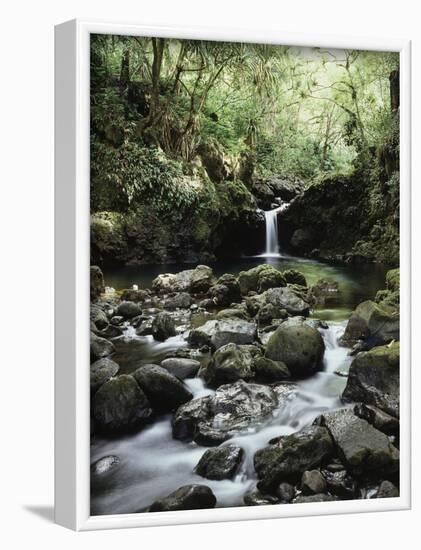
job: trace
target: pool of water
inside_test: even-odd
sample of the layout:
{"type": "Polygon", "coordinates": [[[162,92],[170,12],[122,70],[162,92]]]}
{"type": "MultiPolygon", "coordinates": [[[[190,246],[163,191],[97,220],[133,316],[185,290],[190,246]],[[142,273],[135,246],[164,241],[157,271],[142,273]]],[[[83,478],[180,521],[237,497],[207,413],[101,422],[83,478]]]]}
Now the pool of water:
{"type": "MultiPolygon", "coordinates": [[[[322,279],[336,280],[339,284],[339,294],[334,303],[330,303],[327,307],[318,309],[315,315],[326,320],[339,320],[346,319],[357,304],[367,299],[372,299],[378,290],[385,287],[385,275],[388,268],[379,264],[369,264],[350,266],[329,264],[307,259],[285,256],[273,257],[257,256],[210,264],[216,276],[228,273],[236,275],[241,271],[255,267],[263,263],[272,265],[281,271],[289,269],[296,269],[304,274],[310,286],[322,279]]],[[[141,288],[150,288],[154,278],[161,273],[175,273],[187,269],[193,269],[195,264],[162,264],[120,268],[116,270],[104,270],[105,284],[118,290],[129,288],[136,283],[141,288]]]]}

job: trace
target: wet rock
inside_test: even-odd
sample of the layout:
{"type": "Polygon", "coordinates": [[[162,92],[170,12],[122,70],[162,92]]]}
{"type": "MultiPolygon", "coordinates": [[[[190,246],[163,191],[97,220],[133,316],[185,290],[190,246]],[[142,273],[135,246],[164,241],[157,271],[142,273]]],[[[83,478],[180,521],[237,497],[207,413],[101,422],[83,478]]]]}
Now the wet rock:
{"type": "Polygon", "coordinates": [[[242,295],[246,295],[251,291],[255,291],[261,293],[270,288],[281,287],[286,287],[286,282],[281,272],[272,266],[267,264],[263,264],[246,271],[239,272],[238,281],[242,295]]]}
{"type": "Polygon", "coordinates": [[[273,288],[266,291],[265,294],[266,303],[271,304],[287,311],[291,315],[299,315],[308,316],[310,311],[310,305],[305,301],[290,287],[283,288],[273,288]]]}
{"type": "Polygon", "coordinates": [[[99,459],[91,465],[91,476],[101,476],[108,473],[108,472],[116,467],[120,462],[120,457],[113,455],[109,455],[99,459]]]}
{"type": "Polygon", "coordinates": [[[399,497],[399,490],[394,484],[387,480],[384,480],[380,485],[377,493],[376,498],[392,498],[399,497]]]}
{"type": "Polygon", "coordinates": [[[383,345],[395,340],[399,340],[399,329],[400,325],[399,316],[399,311],[392,307],[382,304],[378,304],[373,301],[365,301],[357,306],[356,310],[352,313],[341,341],[346,345],[355,345],[359,339],[367,341],[371,347],[383,345]]]}
{"type": "Polygon", "coordinates": [[[269,303],[260,308],[257,314],[256,319],[259,326],[266,326],[271,324],[274,319],[284,319],[288,316],[288,312],[284,309],[278,306],[272,305],[274,304],[269,303]]]}
{"type": "Polygon", "coordinates": [[[366,421],[356,416],[352,409],[341,409],[322,414],[315,422],[327,427],[338,449],[339,454],[347,469],[356,476],[369,475],[376,477],[386,474],[398,472],[399,468],[399,451],[390,442],[387,436],[372,426],[366,421]]]}
{"type": "Polygon", "coordinates": [[[256,357],[253,362],[253,369],[256,380],[261,382],[268,383],[276,382],[284,380],[291,378],[291,374],[285,363],[278,361],[274,361],[266,357],[256,357]]]}
{"type": "Polygon", "coordinates": [[[97,335],[103,337],[107,339],[110,339],[118,337],[122,335],[124,330],[120,327],[110,324],[103,330],[97,332],[97,335]]]}
{"type": "Polygon", "coordinates": [[[224,274],[218,279],[217,283],[210,288],[208,294],[216,306],[228,306],[233,303],[241,302],[241,293],[239,284],[236,277],[230,274],[224,274]]]}
{"type": "Polygon", "coordinates": [[[191,306],[192,302],[192,298],[189,293],[185,292],[181,292],[172,296],[165,300],[164,305],[165,309],[172,311],[179,309],[187,309],[191,306]]]}
{"type": "Polygon", "coordinates": [[[173,318],[166,312],[162,312],[157,315],[153,320],[152,325],[152,334],[156,340],[160,341],[164,341],[168,338],[176,334],[175,325],[173,318]]]}
{"type": "Polygon", "coordinates": [[[103,274],[101,270],[98,266],[90,266],[90,299],[92,303],[98,300],[101,295],[105,290],[104,279],[103,274]]]}
{"type": "Polygon", "coordinates": [[[344,468],[333,471],[329,471],[329,465],[324,469],[322,469],[322,473],[325,480],[328,492],[342,499],[353,499],[358,497],[358,487],[356,482],[348,473],[344,468]]]}
{"type": "Polygon", "coordinates": [[[342,396],[345,401],[352,401],[361,402],[372,405],[393,416],[399,419],[399,343],[393,343],[390,345],[377,347],[367,352],[360,352],[354,359],[350,367],[347,384],[342,396]]]}
{"type": "Polygon", "coordinates": [[[115,350],[113,343],[108,340],[104,338],[99,337],[91,331],[90,340],[90,353],[91,361],[95,361],[104,357],[111,355],[115,350]]]}
{"type": "Polygon", "coordinates": [[[90,386],[91,394],[93,394],[106,382],[111,378],[117,375],[119,369],[119,365],[115,362],[110,359],[105,357],[98,360],[93,363],[90,367],[90,386]]]}
{"type": "Polygon", "coordinates": [[[172,358],[167,358],[162,361],[161,366],[167,370],[171,374],[182,380],[189,378],[195,377],[200,367],[200,362],[193,359],[186,358],[170,357],[172,358]]]}
{"type": "Polygon", "coordinates": [[[124,374],[111,379],[102,385],[96,393],[93,402],[93,412],[95,423],[95,428],[104,433],[111,434],[117,434],[132,431],[143,426],[152,414],[148,399],[132,376],[124,374]]]}
{"type": "Polygon", "coordinates": [[[325,347],[323,339],[318,330],[310,326],[284,322],[275,331],[270,338],[268,342],[265,355],[270,359],[283,362],[289,370],[292,376],[297,377],[309,376],[321,369],[325,347]]]}
{"type": "Polygon", "coordinates": [[[332,455],[334,450],[332,439],[327,429],[316,426],[311,426],[293,434],[277,438],[276,442],[256,452],[254,456],[254,466],[259,479],[259,488],[263,490],[272,491],[283,481],[296,480],[300,478],[303,472],[318,466],[332,455]]]}
{"type": "Polygon", "coordinates": [[[338,497],[333,495],[325,494],[321,493],[323,494],[304,495],[300,495],[295,498],[293,502],[294,503],[311,503],[322,502],[337,501],[338,497]]]}
{"type": "Polygon", "coordinates": [[[399,436],[399,420],[392,416],[371,405],[367,405],[363,403],[359,403],[354,407],[354,411],[357,416],[364,419],[376,428],[387,435],[399,436]]]}
{"type": "Polygon", "coordinates": [[[125,301],[134,302],[142,302],[150,298],[150,291],[143,289],[132,288],[128,289],[123,289],[121,296],[121,300],[125,301]]]}
{"type": "Polygon", "coordinates": [[[174,438],[186,441],[194,441],[201,445],[216,446],[247,429],[260,423],[270,416],[279,403],[287,400],[295,388],[291,387],[286,388],[284,394],[277,393],[269,387],[256,384],[248,384],[240,379],[237,383],[220,386],[216,391],[214,395],[192,400],[179,408],[174,415],[172,424],[174,438]]]}
{"type": "Polygon", "coordinates": [[[230,445],[209,449],[203,454],[195,469],[195,473],[205,478],[213,480],[231,479],[236,475],[242,460],[244,452],[240,447],[231,445],[230,445]]]}
{"type": "Polygon", "coordinates": [[[142,311],[138,303],[129,301],[123,301],[117,306],[116,313],[117,316],[122,316],[125,320],[130,319],[139,315],[141,315],[142,311]]]}
{"type": "Polygon", "coordinates": [[[181,487],[166,497],[156,501],[150,506],[149,511],[154,512],[168,511],[189,510],[214,508],[216,503],[216,498],[210,488],[204,485],[194,484],[181,487]]]}
{"type": "Polygon", "coordinates": [[[105,313],[101,307],[95,304],[91,304],[90,309],[90,321],[95,324],[96,329],[100,330],[105,328],[109,325],[108,319],[105,313]]]}
{"type": "Polygon", "coordinates": [[[203,325],[190,331],[189,342],[192,346],[200,347],[206,345],[210,346],[214,349],[218,349],[223,346],[229,343],[242,344],[249,344],[253,343],[257,335],[256,325],[251,322],[244,321],[240,319],[228,319],[224,320],[214,320],[208,321],[203,325]]]}
{"type": "Polygon", "coordinates": [[[146,317],[140,322],[136,328],[136,334],[139,336],[143,336],[152,335],[153,333],[153,322],[154,318],[152,317],[146,317]]]}
{"type": "Polygon", "coordinates": [[[334,305],[338,302],[339,295],[339,284],[335,281],[322,279],[315,284],[310,289],[311,294],[314,299],[314,304],[319,306],[334,305]]]}
{"type": "Polygon", "coordinates": [[[175,292],[190,291],[194,293],[199,293],[206,292],[212,285],[214,281],[213,272],[210,267],[202,265],[198,265],[195,269],[182,271],[176,274],[167,273],[165,274],[161,274],[152,282],[152,286],[155,291],[160,293],[175,292]]]}
{"type": "Polygon", "coordinates": [[[154,410],[161,411],[171,411],[183,404],[192,399],[192,394],[180,380],[161,366],[151,364],[139,367],[132,375],[146,395],[154,410]]]}
{"type": "Polygon", "coordinates": [[[305,287],[307,287],[307,282],[304,275],[301,272],[294,269],[290,269],[290,270],[283,271],[282,274],[284,278],[288,284],[296,284],[305,287]]]}
{"type": "Polygon", "coordinates": [[[319,470],[313,470],[309,471],[305,471],[302,476],[301,483],[301,490],[304,495],[317,494],[324,493],[326,489],[326,483],[325,479],[319,470]]]}
{"type": "Polygon", "coordinates": [[[280,483],[275,492],[276,496],[279,498],[281,503],[290,503],[293,499],[295,495],[295,487],[292,485],[286,482],[281,482],[283,483],[280,483]]]}
{"type": "Polygon", "coordinates": [[[110,322],[111,324],[115,326],[119,326],[123,324],[124,322],[124,318],[121,316],[117,316],[115,315],[111,317],[110,322]]]}
{"type": "Polygon", "coordinates": [[[247,506],[274,505],[279,503],[279,499],[272,495],[262,493],[258,490],[256,490],[245,494],[243,498],[243,503],[247,506]]]}
{"type": "Polygon", "coordinates": [[[247,313],[244,309],[240,308],[230,308],[228,309],[224,309],[220,311],[216,314],[216,319],[218,320],[231,319],[239,319],[249,321],[250,319],[247,313]]]}
{"type": "Polygon", "coordinates": [[[205,379],[206,383],[212,387],[217,387],[223,384],[237,381],[238,379],[248,380],[253,377],[253,372],[252,368],[253,362],[253,357],[247,346],[239,346],[236,344],[230,343],[219,348],[214,354],[211,360],[206,367],[200,371],[200,375],[205,379]]]}

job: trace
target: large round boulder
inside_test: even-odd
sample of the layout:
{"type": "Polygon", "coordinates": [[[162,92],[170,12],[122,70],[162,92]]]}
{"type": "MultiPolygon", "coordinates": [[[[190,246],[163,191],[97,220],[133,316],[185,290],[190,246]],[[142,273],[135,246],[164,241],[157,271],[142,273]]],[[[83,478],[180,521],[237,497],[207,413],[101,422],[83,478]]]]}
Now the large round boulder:
{"type": "Polygon", "coordinates": [[[161,411],[171,411],[183,404],[192,399],[192,394],[178,378],[171,374],[163,367],[156,365],[150,364],[139,367],[132,375],[135,379],[148,398],[154,410],[161,411]]]}
{"type": "Polygon", "coordinates": [[[125,319],[131,319],[141,314],[142,312],[140,307],[138,303],[131,301],[122,301],[117,307],[116,311],[116,315],[124,318],[125,319]]]}
{"type": "Polygon", "coordinates": [[[210,488],[204,485],[196,484],[181,487],[166,497],[165,497],[154,502],[149,508],[149,512],[175,511],[214,508],[216,503],[216,498],[210,488]]]}
{"type": "Polygon", "coordinates": [[[94,396],[93,407],[93,414],[96,428],[101,432],[108,434],[117,434],[132,431],[139,428],[144,425],[152,413],[148,399],[135,380],[132,376],[124,374],[109,380],[101,386],[94,396]]]}
{"type": "Polygon", "coordinates": [[[286,287],[286,282],[281,272],[272,266],[267,264],[263,264],[249,270],[240,272],[238,278],[240,289],[242,294],[245,295],[252,291],[261,293],[270,288],[281,287],[286,287]]]}
{"type": "Polygon", "coordinates": [[[321,369],[323,365],[323,358],[325,347],[323,339],[318,330],[305,324],[301,324],[290,323],[286,321],[278,327],[269,339],[266,350],[266,357],[275,361],[279,361],[285,364],[293,377],[302,377],[309,376],[321,369]]]}

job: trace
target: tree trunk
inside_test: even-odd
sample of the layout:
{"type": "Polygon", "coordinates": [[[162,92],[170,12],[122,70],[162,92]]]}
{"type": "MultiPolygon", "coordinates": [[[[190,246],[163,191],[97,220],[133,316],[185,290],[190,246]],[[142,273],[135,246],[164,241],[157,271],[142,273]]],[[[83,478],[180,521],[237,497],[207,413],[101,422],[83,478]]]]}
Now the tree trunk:
{"type": "Polygon", "coordinates": [[[122,57],[120,75],[120,84],[124,89],[130,82],[130,50],[126,49],[122,57]]]}
{"type": "Polygon", "coordinates": [[[390,91],[391,109],[392,113],[396,113],[398,111],[400,104],[400,95],[399,68],[391,72],[389,77],[390,85],[390,91]]]}

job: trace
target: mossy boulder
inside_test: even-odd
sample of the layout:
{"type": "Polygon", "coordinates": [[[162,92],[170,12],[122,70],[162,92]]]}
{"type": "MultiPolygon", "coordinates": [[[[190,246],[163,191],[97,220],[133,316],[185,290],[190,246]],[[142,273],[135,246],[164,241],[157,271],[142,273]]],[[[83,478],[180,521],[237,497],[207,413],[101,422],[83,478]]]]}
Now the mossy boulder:
{"type": "Polygon", "coordinates": [[[93,363],[90,368],[90,384],[91,394],[93,394],[106,382],[113,377],[116,376],[119,370],[119,365],[107,357],[98,360],[93,363]]]}
{"type": "Polygon", "coordinates": [[[289,379],[291,374],[285,363],[278,361],[274,361],[266,357],[259,356],[254,359],[253,364],[254,377],[258,382],[267,383],[271,383],[289,379]]]}
{"type": "Polygon", "coordinates": [[[399,472],[399,451],[390,441],[388,437],[363,419],[356,416],[352,409],[347,408],[325,413],[314,422],[326,427],[333,439],[338,450],[341,459],[349,472],[356,476],[371,476],[377,478],[399,472]]]}
{"type": "Polygon", "coordinates": [[[260,293],[270,288],[282,287],[286,286],[286,281],[281,272],[276,269],[272,266],[264,264],[246,271],[239,272],[238,280],[241,292],[243,295],[247,295],[251,291],[255,291],[260,293]]]}
{"type": "Polygon", "coordinates": [[[360,303],[352,314],[348,322],[346,329],[342,338],[342,342],[347,345],[352,345],[358,342],[358,340],[365,340],[370,347],[385,344],[395,340],[399,340],[399,330],[400,326],[399,317],[399,312],[393,307],[383,303],[379,304],[370,300],[360,303]]]}
{"type": "Polygon", "coordinates": [[[309,302],[305,301],[303,297],[302,287],[296,288],[288,286],[283,288],[271,288],[265,292],[265,302],[273,305],[287,311],[290,315],[297,316],[308,316],[310,312],[310,306],[309,302]]]}
{"type": "Polygon", "coordinates": [[[285,320],[275,331],[271,336],[268,342],[265,354],[267,358],[284,363],[293,377],[301,377],[310,376],[322,368],[325,347],[323,339],[318,330],[305,324],[291,323],[285,320]]]}
{"type": "Polygon", "coordinates": [[[247,380],[253,377],[253,353],[249,350],[254,346],[240,346],[233,343],[229,343],[219,348],[213,355],[211,360],[205,368],[200,370],[200,374],[205,380],[207,384],[213,387],[217,387],[222,384],[234,382],[240,379],[247,380]]]}
{"type": "Polygon", "coordinates": [[[367,352],[360,352],[354,359],[349,370],[347,384],[342,396],[344,400],[349,401],[362,402],[376,407],[395,417],[399,417],[399,366],[400,360],[399,355],[400,347],[398,342],[393,343],[385,346],[376,347],[367,352]]]}
{"type": "Polygon", "coordinates": [[[284,278],[288,284],[297,284],[301,286],[307,287],[307,282],[305,276],[299,271],[294,269],[290,269],[290,270],[283,271],[282,274],[284,278]]]}

